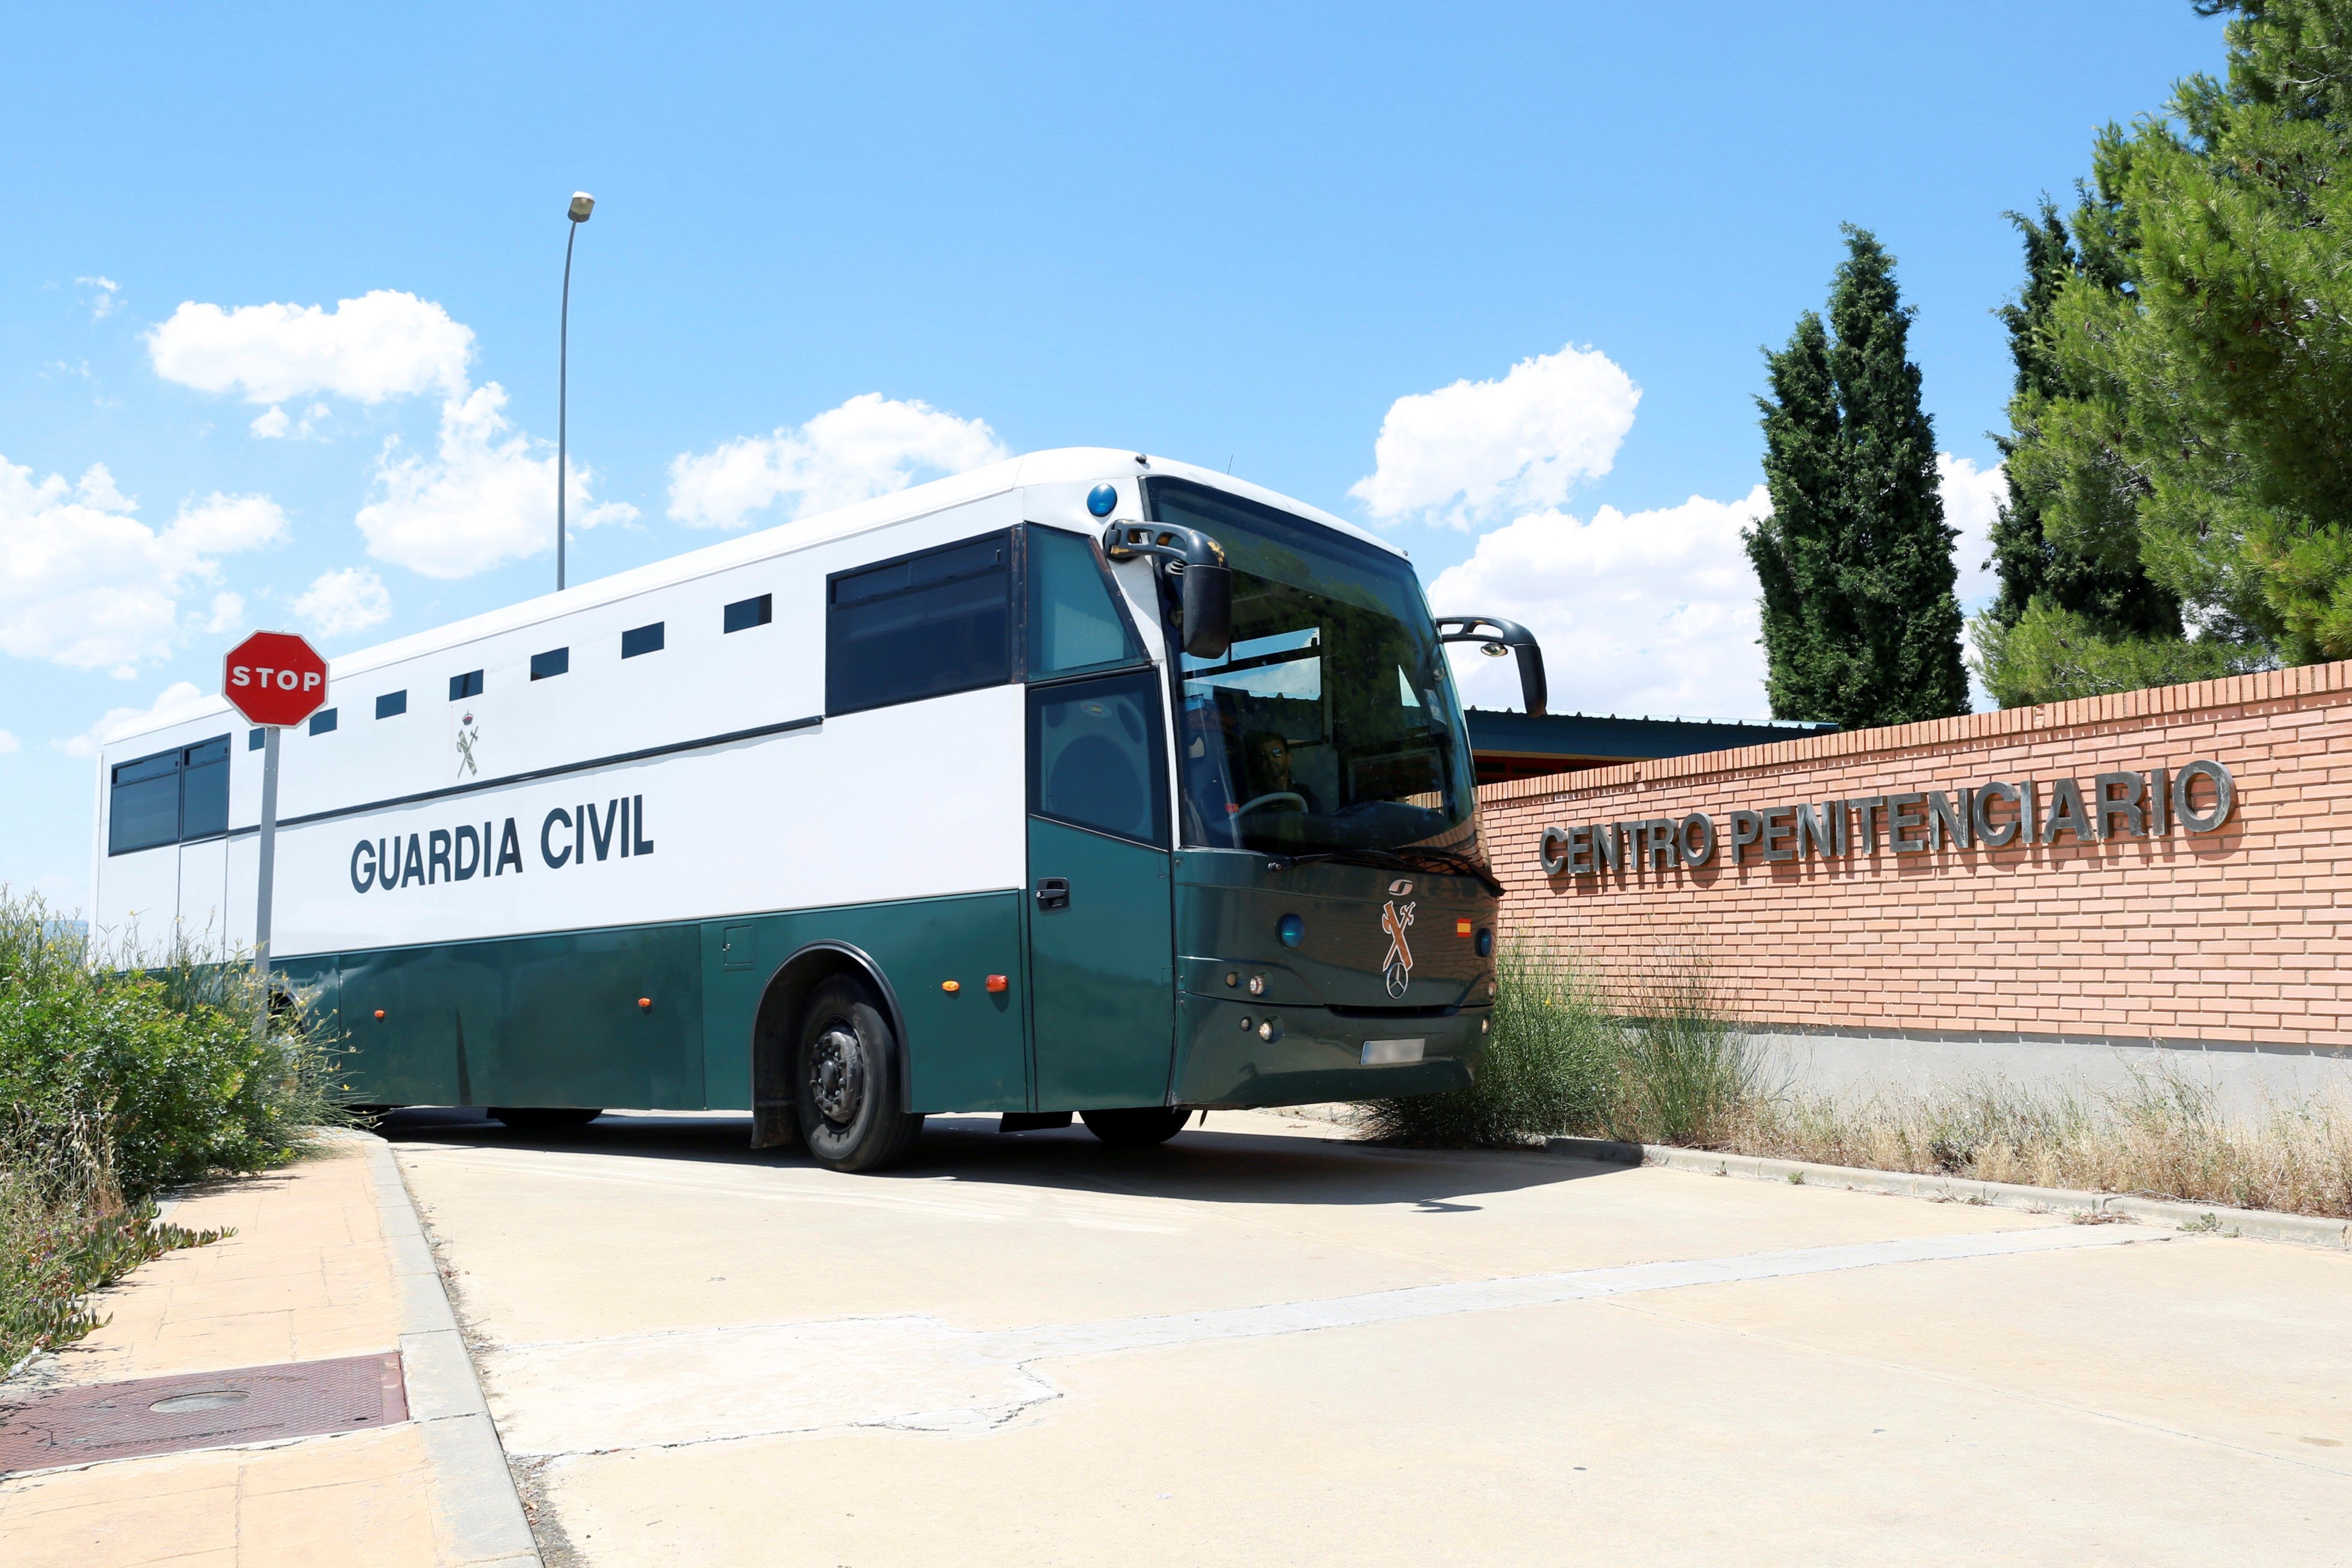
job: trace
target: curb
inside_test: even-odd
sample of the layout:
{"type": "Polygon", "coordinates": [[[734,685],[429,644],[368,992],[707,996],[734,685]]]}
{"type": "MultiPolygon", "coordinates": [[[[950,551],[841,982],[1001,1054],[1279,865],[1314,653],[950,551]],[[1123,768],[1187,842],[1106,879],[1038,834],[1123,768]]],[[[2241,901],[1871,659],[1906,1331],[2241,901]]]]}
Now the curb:
{"type": "Polygon", "coordinates": [[[447,1549],[443,1561],[473,1568],[543,1568],[504,1452],[414,1203],[386,1140],[363,1134],[379,1220],[402,1305],[400,1340],[411,1421],[419,1424],[435,1473],[436,1534],[447,1549]]]}
{"type": "Polygon", "coordinates": [[[2343,1249],[2352,1247],[2352,1221],[2266,1211],[2239,1209],[2137,1197],[1901,1173],[1588,1138],[1555,1136],[1545,1139],[1545,1151],[1554,1155],[1631,1166],[1654,1165],[1686,1171],[2042,1212],[2113,1216],[2168,1225],[2186,1230],[2343,1249]]]}

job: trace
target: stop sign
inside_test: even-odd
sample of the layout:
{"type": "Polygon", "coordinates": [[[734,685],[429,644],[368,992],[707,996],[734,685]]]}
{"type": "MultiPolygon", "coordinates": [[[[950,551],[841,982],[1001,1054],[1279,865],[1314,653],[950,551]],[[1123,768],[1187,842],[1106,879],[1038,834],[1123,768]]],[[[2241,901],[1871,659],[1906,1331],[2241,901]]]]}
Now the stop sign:
{"type": "Polygon", "coordinates": [[[328,667],[324,659],[299,634],[257,631],[231,650],[225,660],[224,692],[231,703],[254,725],[283,727],[299,724],[326,702],[328,667]]]}

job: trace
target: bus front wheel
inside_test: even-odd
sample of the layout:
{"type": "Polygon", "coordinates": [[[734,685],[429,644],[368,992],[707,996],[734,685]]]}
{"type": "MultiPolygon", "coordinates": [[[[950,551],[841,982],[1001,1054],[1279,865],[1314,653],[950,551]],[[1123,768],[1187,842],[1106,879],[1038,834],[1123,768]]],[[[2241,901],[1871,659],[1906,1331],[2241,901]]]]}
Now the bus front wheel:
{"type": "Polygon", "coordinates": [[[845,1172],[873,1172],[903,1158],[921,1128],[923,1117],[899,1111],[900,1092],[894,1037],[868,988],[856,978],[837,976],[819,986],[803,1014],[794,1078],[799,1124],[806,1147],[821,1166],[845,1172]]]}
{"type": "Polygon", "coordinates": [[[1114,1147],[1141,1147],[1164,1143],[1178,1134],[1192,1113],[1189,1109],[1174,1107],[1141,1107],[1085,1111],[1080,1113],[1089,1131],[1100,1141],[1114,1147]]]}

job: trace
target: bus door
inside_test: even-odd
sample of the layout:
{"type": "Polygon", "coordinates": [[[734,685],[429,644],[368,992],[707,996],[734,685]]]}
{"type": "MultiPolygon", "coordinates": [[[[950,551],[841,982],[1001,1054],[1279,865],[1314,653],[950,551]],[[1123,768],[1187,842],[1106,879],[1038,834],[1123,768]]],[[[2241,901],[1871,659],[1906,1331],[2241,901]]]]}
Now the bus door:
{"type": "Polygon", "coordinates": [[[1170,818],[1158,680],[1150,668],[1029,688],[1027,717],[1029,993],[1032,1022],[1034,1107],[1045,1112],[1164,1104],[1172,1061],[1174,1014],[1170,818]]]}

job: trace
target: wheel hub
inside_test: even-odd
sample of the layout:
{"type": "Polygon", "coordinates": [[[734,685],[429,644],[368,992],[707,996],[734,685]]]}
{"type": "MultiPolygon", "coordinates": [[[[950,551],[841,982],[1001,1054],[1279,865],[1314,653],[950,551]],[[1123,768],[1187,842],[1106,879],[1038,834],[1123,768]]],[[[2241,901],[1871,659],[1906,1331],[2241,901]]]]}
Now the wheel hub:
{"type": "Polygon", "coordinates": [[[855,1119],[863,1095],[863,1052],[854,1030],[845,1022],[835,1022],[824,1030],[811,1046],[809,1090],[814,1105],[827,1121],[845,1125],[855,1119]]]}

